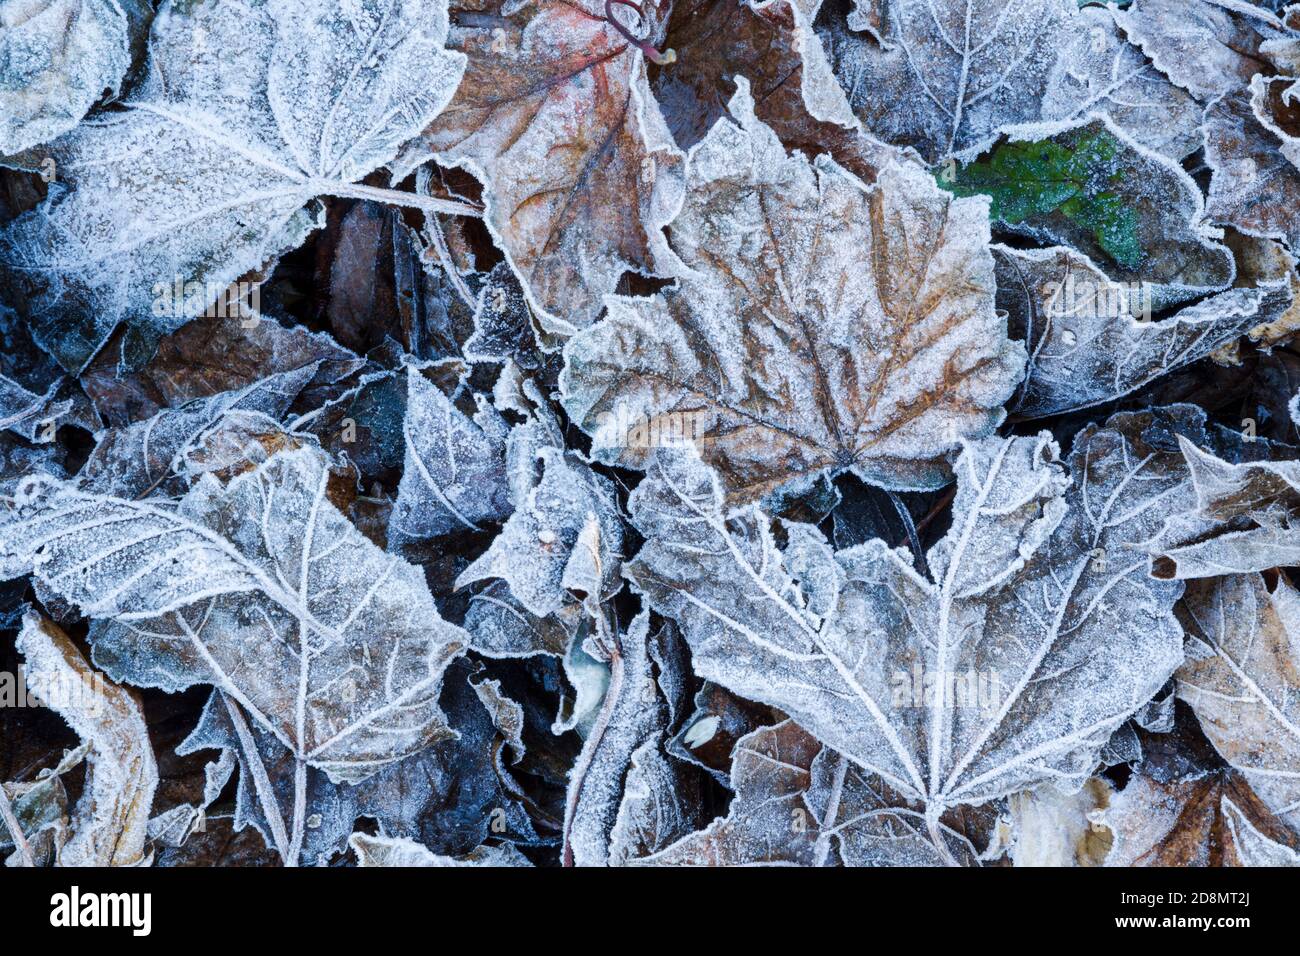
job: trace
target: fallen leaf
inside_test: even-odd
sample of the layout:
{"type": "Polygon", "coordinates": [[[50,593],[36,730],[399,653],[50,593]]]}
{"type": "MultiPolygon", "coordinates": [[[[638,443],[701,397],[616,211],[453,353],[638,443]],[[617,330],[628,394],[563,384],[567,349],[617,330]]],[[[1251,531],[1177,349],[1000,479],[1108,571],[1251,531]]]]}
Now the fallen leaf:
{"type": "Polygon", "coordinates": [[[522,6],[498,0],[453,0],[448,48],[466,57],[465,78],[449,106],[425,132],[426,143],[442,163],[464,166],[485,184],[486,221],[519,277],[531,304],[546,327],[565,335],[591,324],[624,271],[654,272],[667,251],[659,231],[680,199],[680,156],[647,85],[644,55],[626,36],[628,29],[654,42],[661,33],[665,9],[647,2],[643,22],[622,4],[612,15],[627,25],[622,32],[606,18],[606,6],[596,0],[542,0],[522,6]]]}
{"type": "Polygon", "coordinates": [[[678,620],[691,647],[696,672],[742,695],[781,708],[812,733],[909,799],[921,802],[931,822],[951,807],[988,801],[1050,779],[1063,786],[1086,779],[1111,732],[1155,694],[1182,660],[1181,631],[1171,611],[1182,588],[1151,580],[1140,545],[1162,525],[1165,511],[1190,498],[1181,455],[1154,442],[1165,429],[1198,430],[1198,417],[1185,406],[1164,412],[1116,416],[1107,428],[1090,427],[1076,437],[1068,478],[1049,438],[988,439],[968,445],[957,464],[958,484],[952,528],[927,556],[933,580],[916,574],[909,555],[879,541],[834,553],[816,528],[791,522],[775,527],[756,506],[727,510],[718,477],[688,453],[660,458],[630,501],[631,518],[648,542],[624,572],[657,612],[678,620]]]}
{"type": "Polygon", "coordinates": [[[0,256],[32,310],[35,337],[69,370],[81,371],[121,321],[128,322],[136,338],[132,348],[147,353],[157,338],[202,314],[246,316],[250,304],[234,282],[298,245],[318,223],[306,205],[323,194],[361,196],[461,213],[473,211],[462,205],[353,184],[394,157],[401,143],[418,133],[450,99],[463,70],[463,57],[442,50],[447,24],[444,5],[409,1],[391,9],[372,0],[346,8],[325,0],[305,4],[276,0],[165,6],[154,22],[148,78],[124,110],[77,128],[50,146],[62,188],[47,202],[0,233],[0,256]],[[201,175],[202,189],[184,186],[201,175]]]}
{"type": "Polygon", "coordinates": [[[865,480],[892,488],[930,488],[947,482],[949,456],[961,438],[984,435],[997,425],[1023,366],[1023,351],[1005,337],[1005,323],[993,309],[993,266],[983,203],[950,199],[916,168],[890,165],[871,188],[827,160],[787,154],[771,130],[755,117],[746,83],[742,83],[731,105],[735,121],[721,120],[691,154],[686,205],[671,226],[675,248],[690,267],[677,289],[651,299],[608,298],[608,317],[569,342],[561,384],[565,409],[594,439],[592,453],[605,462],[643,467],[653,447],[697,441],[706,461],[720,470],[732,500],[753,500],[787,483],[811,480],[822,469],[852,470],[865,480]]]}
{"type": "Polygon", "coordinates": [[[56,625],[32,611],[25,618],[16,645],[27,662],[29,687],[36,697],[57,710],[88,746],[86,787],[72,815],[70,838],[59,848],[58,859],[60,866],[131,866],[149,863],[146,842],[149,814],[159,776],[139,699],[130,691],[112,683],[91,668],[73,642],[56,625]]]}

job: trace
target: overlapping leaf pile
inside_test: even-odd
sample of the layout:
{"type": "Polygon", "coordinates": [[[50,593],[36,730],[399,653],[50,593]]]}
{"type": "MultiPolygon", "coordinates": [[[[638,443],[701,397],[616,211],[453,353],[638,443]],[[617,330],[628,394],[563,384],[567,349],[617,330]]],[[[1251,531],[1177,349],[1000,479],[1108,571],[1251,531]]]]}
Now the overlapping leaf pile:
{"type": "Polygon", "coordinates": [[[1300,7],[1261,0],[642,0],[164,0],[0,0],[0,850],[9,865],[1300,865],[1300,148],[1300,7]]]}

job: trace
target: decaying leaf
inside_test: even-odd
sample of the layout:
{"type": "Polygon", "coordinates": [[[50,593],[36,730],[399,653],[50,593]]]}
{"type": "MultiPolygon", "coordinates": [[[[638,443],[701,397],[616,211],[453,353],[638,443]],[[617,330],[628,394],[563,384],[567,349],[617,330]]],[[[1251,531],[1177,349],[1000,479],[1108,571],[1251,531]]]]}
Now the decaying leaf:
{"type": "Polygon", "coordinates": [[[407,403],[402,429],[405,446],[405,464],[390,526],[390,544],[396,546],[438,536],[455,529],[479,530],[479,522],[501,519],[509,513],[505,461],[505,439],[508,427],[487,401],[479,400],[477,411],[470,417],[413,365],[406,369],[407,403]]]}
{"type": "Polygon", "coordinates": [[[680,156],[647,85],[644,54],[606,16],[606,11],[653,42],[661,35],[666,8],[648,1],[640,18],[626,6],[608,7],[597,0],[540,0],[522,6],[497,0],[453,0],[448,47],[466,58],[465,79],[445,112],[426,131],[425,140],[442,162],[465,166],[487,185],[486,219],[540,317],[554,331],[569,332],[589,325],[624,271],[654,272],[667,251],[659,230],[680,200],[680,156]]]}
{"type": "Polygon", "coordinates": [[[928,162],[977,153],[992,142],[1004,126],[1038,120],[1057,38],[1075,6],[1067,0],[894,0],[882,5],[878,40],[840,28],[822,34],[837,76],[866,128],[888,142],[915,147],[928,162]]]}
{"type": "Polygon", "coordinates": [[[26,616],[16,645],[27,661],[29,685],[38,698],[58,710],[88,746],[86,788],[73,813],[70,837],[59,849],[58,860],[62,866],[129,866],[147,863],[146,841],[149,812],[159,777],[140,703],[132,692],[109,682],[91,668],[71,640],[53,623],[32,612],[26,616]]]}
{"type": "Polygon", "coordinates": [[[1258,76],[1247,90],[1227,92],[1207,108],[1204,129],[1206,161],[1213,171],[1206,208],[1209,215],[1250,235],[1282,238],[1293,251],[1300,250],[1300,185],[1300,126],[1292,122],[1284,131],[1264,113],[1273,86],[1258,76]]]}
{"type": "Polygon", "coordinates": [[[274,734],[248,719],[246,710],[222,691],[212,694],[197,727],[177,750],[182,753],[218,751],[218,763],[233,763],[239,767],[237,800],[232,822],[236,831],[254,827],[286,864],[322,864],[345,851],[347,838],[362,817],[377,821],[389,834],[417,839],[437,852],[457,855],[469,852],[489,836],[515,840],[536,841],[530,822],[503,779],[510,779],[498,756],[502,741],[486,705],[467,679],[469,669],[460,661],[452,663],[441,699],[455,736],[389,765],[359,783],[336,782],[316,767],[304,767],[274,734]]]}
{"type": "Polygon", "coordinates": [[[1018,127],[984,159],[954,170],[946,184],[960,196],[989,195],[992,200],[990,215],[1006,230],[1046,245],[1067,244],[1105,267],[1113,278],[1141,285],[1157,310],[1230,286],[1235,274],[1233,258],[1205,220],[1204,199],[1192,178],[1174,162],[1141,146],[1105,117],[1093,117],[1080,122],[1018,127]]]}
{"type": "Polygon", "coordinates": [[[1246,84],[1260,70],[1260,44],[1282,36],[1281,24],[1275,16],[1244,0],[1136,0],[1126,9],[1116,10],[1114,16],[1133,43],[1138,44],[1160,71],[1205,103],[1240,85],[1246,84]]]}
{"type": "Polygon", "coordinates": [[[736,794],[728,813],[704,829],[639,862],[656,865],[926,866],[953,861],[976,865],[983,851],[971,840],[988,836],[980,830],[990,819],[959,812],[948,814],[931,826],[924,813],[882,781],[867,774],[844,757],[825,747],[790,720],[755,731],[738,742],[733,761],[731,782],[736,794]]]}
{"type": "Polygon", "coordinates": [[[96,662],[116,679],[175,691],[201,682],[219,687],[293,754],[304,774],[309,763],[338,780],[359,780],[448,733],[436,700],[444,668],[463,646],[463,631],[440,620],[419,570],[374,548],[326,499],[329,472],[321,452],[306,448],[280,454],[225,484],[205,475],[175,508],[85,493],[66,483],[38,479],[21,491],[0,531],[5,576],[32,572],[44,587],[100,620],[92,633],[96,662]]]}
{"type": "Polygon", "coordinates": [[[1154,556],[1153,572],[1157,577],[1181,579],[1206,578],[1226,574],[1261,571],[1300,562],[1299,542],[1294,529],[1295,517],[1300,510],[1300,473],[1293,461],[1259,461],[1235,464],[1223,460],[1185,440],[1180,442],[1195,492],[1195,508],[1173,515],[1149,548],[1154,556]]]}
{"type": "Polygon", "coordinates": [[[562,386],[569,415],[594,437],[593,451],[601,460],[643,467],[653,448],[697,442],[706,461],[718,469],[733,500],[752,500],[787,483],[808,480],[824,469],[851,470],[867,480],[892,488],[932,488],[948,480],[948,456],[962,438],[984,435],[996,426],[1022,368],[1023,351],[1005,337],[1005,323],[993,309],[993,266],[984,204],[948,198],[925,173],[907,166],[889,165],[870,188],[828,160],[787,154],[774,133],[755,117],[746,82],[740,81],[730,120],[721,120],[691,154],[686,205],[672,224],[673,245],[689,267],[677,289],[651,299],[608,298],[608,317],[569,342],[562,386]]]}
{"type": "Polygon", "coordinates": [[[364,867],[455,867],[464,866],[515,867],[532,865],[519,851],[509,844],[502,846],[481,846],[460,857],[451,857],[435,854],[422,845],[406,838],[397,838],[354,833],[347,842],[357,857],[358,865],[364,867]]]}
{"type": "MultiPolygon", "coordinates": [[[[612,598],[622,584],[618,576],[622,549],[622,527],[612,485],[596,474],[574,454],[565,453],[557,422],[536,420],[515,428],[508,441],[514,511],[489,549],[457,577],[457,588],[492,578],[504,580],[513,595],[531,616],[543,619],[560,611],[576,591],[602,601],[612,598]]],[[[538,415],[550,415],[541,402],[538,415]]]]}
{"type": "Polygon", "coordinates": [[[770,127],[787,147],[800,149],[811,157],[826,151],[843,167],[867,181],[899,151],[892,150],[865,134],[830,69],[820,42],[811,25],[817,16],[820,0],[694,0],[673,3],[664,44],[676,52],[676,61],[659,69],[651,84],[671,132],[680,147],[687,150],[703,139],[718,119],[726,116],[737,76],[749,81],[758,119],[770,127]]]}
{"type": "Polygon", "coordinates": [[[0,0],[0,853],[7,865],[306,866],[1292,866],[1300,862],[1300,783],[1295,571],[1300,561],[1300,2],[1263,0],[0,0]]]}
{"type": "Polygon", "coordinates": [[[1280,841],[1283,851],[1298,844],[1296,834],[1266,806],[1241,773],[1225,763],[1201,733],[1196,716],[1180,701],[1167,731],[1142,734],[1143,757],[1119,793],[1111,794],[1108,805],[1088,815],[1092,823],[1111,837],[1105,864],[1111,866],[1256,866],[1272,841],[1280,841]]]}
{"type": "Polygon", "coordinates": [[[0,157],[52,140],[73,128],[106,91],[116,92],[130,64],[128,4],[121,4],[107,0],[7,0],[0,8],[0,133],[0,157]]]}

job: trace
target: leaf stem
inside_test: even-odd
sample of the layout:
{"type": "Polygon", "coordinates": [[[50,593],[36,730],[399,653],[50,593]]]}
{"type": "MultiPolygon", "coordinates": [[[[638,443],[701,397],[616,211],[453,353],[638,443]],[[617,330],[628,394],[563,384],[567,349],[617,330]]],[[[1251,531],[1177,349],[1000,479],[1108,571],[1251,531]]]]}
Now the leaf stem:
{"type": "Polygon", "coordinates": [[[484,214],[480,207],[430,196],[423,196],[398,190],[355,184],[344,183],[336,180],[318,180],[311,183],[317,194],[348,198],[365,199],[392,205],[406,206],[423,210],[427,212],[478,217],[484,214]]]}
{"type": "Polygon", "coordinates": [[[295,781],[292,835],[286,867],[298,867],[304,838],[306,810],[307,765],[305,760],[295,757],[295,781]]]}
{"type": "Polygon", "coordinates": [[[934,809],[927,807],[925,817],[930,837],[946,866],[958,867],[959,865],[948,846],[939,823],[939,815],[934,809]]]}

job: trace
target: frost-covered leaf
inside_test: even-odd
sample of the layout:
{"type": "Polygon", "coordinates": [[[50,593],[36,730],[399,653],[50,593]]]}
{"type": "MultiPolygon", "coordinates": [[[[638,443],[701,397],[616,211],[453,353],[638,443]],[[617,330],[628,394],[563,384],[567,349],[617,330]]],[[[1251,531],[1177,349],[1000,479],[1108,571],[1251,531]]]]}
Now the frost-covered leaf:
{"type": "Polygon", "coordinates": [[[986,434],[997,425],[1023,366],[1023,351],[1005,337],[1005,323],[993,309],[993,266],[984,204],[950,198],[915,167],[890,165],[869,188],[827,159],[788,155],[772,131],[755,117],[747,86],[741,80],[731,108],[737,122],[722,119],[690,155],[688,200],[672,226],[673,245],[690,268],[676,289],[651,299],[608,298],[608,318],[570,341],[561,385],[569,415],[594,437],[593,454],[606,461],[642,467],[653,447],[696,441],[706,460],[719,469],[733,500],[752,500],[789,482],[810,479],[824,469],[851,469],[866,480],[893,488],[933,488],[947,480],[949,456],[961,438],[986,434]]]}
{"type": "Polygon", "coordinates": [[[649,647],[651,639],[649,613],[642,611],[622,633],[605,635],[602,650],[610,663],[610,682],[599,714],[570,773],[564,835],[564,865],[593,866],[605,865],[609,860],[611,831],[615,824],[623,794],[623,782],[634,754],[647,742],[667,728],[666,708],[653,673],[649,647]]]}
{"type": "Polygon", "coordinates": [[[489,549],[460,574],[455,583],[458,588],[491,578],[503,579],[528,614],[541,619],[560,611],[576,590],[601,601],[612,597],[622,584],[619,575],[622,547],[622,527],[613,484],[593,472],[576,454],[565,451],[557,429],[541,441],[532,437],[536,423],[518,426],[510,435],[508,456],[512,472],[514,511],[489,549]]]}
{"type": "Polygon", "coordinates": [[[126,12],[132,5],[105,0],[6,0],[0,4],[0,117],[0,156],[16,153],[58,137],[75,126],[106,91],[115,95],[130,64],[130,26],[126,12]]]}
{"type": "Polygon", "coordinates": [[[615,866],[627,865],[664,849],[695,830],[702,797],[698,770],[673,759],[664,752],[661,739],[649,739],[631,754],[621,802],[609,836],[609,865],[615,866]]]}
{"type": "MultiPolygon", "coordinates": [[[[606,6],[598,0],[544,0],[522,5],[496,0],[452,0],[449,47],[466,57],[465,78],[449,106],[427,130],[424,138],[442,162],[465,166],[487,185],[485,219],[522,282],[530,301],[547,327],[562,334],[590,325],[624,270],[650,273],[661,266],[666,251],[660,231],[680,199],[680,156],[647,85],[643,53],[605,19],[606,6]]],[[[630,9],[620,5],[611,14],[653,43],[662,34],[664,8],[647,2],[642,24],[630,9]]]]}
{"type": "Polygon", "coordinates": [[[1283,866],[1292,867],[1300,866],[1300,854],[1293,848],[1271,839],[1262,833],[1252,822],[1231,800],[1224,798],[1222,809],[1237,857],[1243,866],[1252,867],[1260,866],[1275,867],[1283,866]]]}
{"type": "Polygon", "coordinates": [[[1258,574],[1241,574],[1190,583],[1179,610],[1188,634],[1188,660],[1178,672],[1178,695],[1193,707],[1203,730],[1225,760],[1242,773],[1265,803],[1292,827],[1300,830],[1300,652],[1300,595],[1282,575],[1271,594],[1258,574]]]}
{"type": "Polygon", "coordinates": [[[1284,239],[1293,252],[1300,249],[1300,139],[1300,119],[1293,115],[1287,127],[1281,127],[1267,111],[1271,98],[1281,94],[1278,86],[1258,76],[1247,90],[1229,92],[1208,106],[1204,122],[1205,158],[1212,171],[1206,210],[1215,221],[1228,224],[1249,235],[1284,239]]]}
{"type": "Polygon", "coordinates": [[[451,867],[474,866],[497,867],[528,867],[533,865],[512,845],[495,846],[483,845],[462,856],[452,857],[436,854],[417,842],[406,838],[353,833],[347,842],[355,854],[360,867],[451,867]]]}
{"type": "MultiPolygon", "coordinates": [[[[895,791],[816,740],[791,720],[752,732],[737,743],[731,770],[731,785],[736,795],[727,813],[705,828],[638,862],[655,865],[943,866],[946,855],[937,849],[924,814],[895,791]]],[[[953,860],[973,865],[981,854],[966,832],[978,833],[979,824],[968,814],[957,812],[933,824],[953,860]]]]}
{"type": "Polygon", "coordinates": [[[328,502],[328,460],[315,448],[282,453],[225,484],[205,475],[174,509],[83,492],[67,483],[36,479],[22,489],[0,528],[5,576],[32,572],[41,586],[99,620],[92,631],[96,663],[118,680],[175,691],[199,683],[213,684],[240,704],[305,767],[309,763],[339,780],[359,780],[448,734],[437,700],[443,670],[463,646],[464,632],[440,619],[419,569],[377,550],[328,502]]]}
{"type": "Polygon", "coordinates": [[[915,147],[929,163],[954,155],[975,153],[990,144],[1004,126],[1038,120],[1058,37],[1076,5],[1068,0],[892,0],[882,8],[878,40],[836,26],[822,33],[835,73],[866,128],[888,142],[915,147]]]}
{"type": "Polygon", "coordinates": [[[833,20],[818,26],[838,78],[865,127],[892,144],[913,146],[930,162],[969,158],[991,145],[1008,128],[1024,124],[1077,122],[1091,115],[1105,116],[1145,146],[1179,160],[1197,148],[1200,108],[1194,97],[1169,81],[1116,25],[1112,8],[1079,5],[1069,0],[892,0],[873,5],[869,16],[861,3],[848,17],[847,26],[833,20]]]}
{"type": "Polygon", "coordinates": [[[1178,161],[1200,148],[1200,124],[1202,108],[1192,95],[1169,81],[1137,47],[1130,43],[1114,19],[1117,10],[1110,6],[1083,6],[1064,31],[1063,45],[1051,68],[1042,100],[1040,120],[1049,123],[1067,121],[1093,113],[1103,113],[1140,144],[1178,161]]]}
{"type": "Polygon", "coordinates": [[[275,736],[247,720],[244,709],[221,693],[213,693],[195,730],[178,749],[181,754],[214,750],[239,762],[239,786],[233,824],[237,831],[253,826],[286,863],[320,864],[346,849],[346,841],[361,816],[377,821],[390,835],[411,837],[440,853],[457,855],[469,852],[490,835],[500,838],[537,840],[529,820],[510,790],[509,773],[494,755],[502,742],[485,706],[467,680],[469,669],[462,660],[452,663],[441,700],[456,736],[390,765],[359,784],[336,783],[317,768],[302,766],[275,736]]]}
{"type": "Polygon", "coordinates": [[[1229,286],[1235,276],[1231,251],[1214,240],[1214,231],[1203,222],[1205,209],[1199,188],[1180,166],[1140,146],[1105,118],[1095,117],[1073,125],[1021,127],[983,159],[957,169],[945,184],[960,196],[990,195],[990,216],[1009,231],[1045,244],[1065,244],[1104,266],[1114,279],[1146,284],[1155,309],[1229,286]]]}
{"type": "Polygon", "coordinates": [[[673,137],[684,150],[701,141],[717,120],[726,116],[737,76],[749,80],[758,118],[772,129],[787,147],[800,149],[811,157],[828,151],[838,163],[869,182],[895,152],[864,133],[830,69],[819,39],[811,26],[822,0],[694,0],[673,3],[664,44],[678,54],[675,62],[658,70],[651,84],[673,137]]]}
{"type": "Polygon", "coordinates": [[[44,865],[56,863],[58,850],[69,838],[69,800],[63,777],[83,763],[91,745],[85,741],[77,747],[64,752],[56,765],[42,770],[34,781],[0,783],[0,849],[13,849],[4,863],[8,866],[44,865]],[[21,842],[14,839],[14,828],[21,834],[21,842]]]}
{"type": "Polygon", "coordinates": [[[1293,302],[1293,293],[1286,278],[1257,287],[1230,289],[1159,320],[1152,320],[1150,291],[1114,282],[1086,256],[1066,247],[1024,251],[995,245],[999,309],[1007,311],[1010,335],[1024,339],[1029,356],[1026,380],[1008,408],[1024,417],[1039,417],[1104,403],[1135,391],[1165,373],[1206,356],[1257,327],[1275,321],[1293,302]]]}
{"type": "Polygon", "coordinates": [[[1190,709],[1180,702],[1171,732],[1143,735],[1144,757],[1120,792],[1113,794],[1107,807],[1089,816],[1111,833],[1111,847],[1104,863],[1110,866],[1229,866],[1254,865],[1249,859],[1252,837],[1241,829],[1243,817],[1262,838],[1297,847],[1297,835],[1261,801],[1242,774],[1224,763],[1203,735],[1190,709]]]}
{"type": "MultiPolygon", "coordinates": [[[[80,126],[48,147],[57,167],[59,187],[47,202],[0,233],[0,259],[21,286],[17,294],[31,312],[38,340],[68,369],[80,371],[121,321],[129,323],[142,348],[213,306],[233,282],[297,245],[316,223],[304,207],[317,196],[366,193],[352,184],[391,159],[402,142],[417,134],[449,100],[463,71],[464,57],[442,50],[447,29],[446,6],[440,2],[242,0],[164,6],[153,24],[148,79],[122,110],[80,126]]],[[[372,189],[374,197],[425,205],[438,202],[372,189]]],[[[247,308],[238,290],[223,303],[231,309],[247,308]]]]}
{"type": "Polygon", "coordinates": [[[1199,431],[1199,416],[1186,406],[1163,412],[1116,416],[1106,428],[1089,427],[1076,436],[1068,479],[1049,438],[988,439],[968,445],[959,460],[952,528],[927,556],[933,580],[915,573],[909,556],[879,540],[835,553],[815,528],[786,521],[776,528],[756,506],[727,511],[718,478],[689,453],[660,458],[630,501],[631,518],[648,542],[625,572],[658,612],[678,620],[691,646],[696,672],[750,698],[782,708],[811,733],[925,808],[931,819],[954,805],[979,803],[1050,780],[1083,782],[1112,731],[1157,692],[1182,659],[1181,632],[1171,611],[1182,587],[1150,580],[1142,545],[1189,496],[1182,457],[1170,446],[1169,430],[1199,431]]]}
{"type": "Polygon", "coordinates": [[[507,425],[486,400],[478,399],[478,409],[471,417],[414,366],[406,368],[407,403],[402,428],[405,462],[390,527],[390,548],[435,537],[457,529],[479,530],[480,522],[496,521],[510,514],[505,459],[507,425]]]}
{"type": "Polygon", "coordinates": [[[1104,777],[1092,777],[1075,792],[1063,792],[1049,783],[1032,790],[1012,795],[1008,801],[1013,838],[1010,855],[1016,867],[1068,867],[1101,865],[1111,847],[1111,834],[1095,819],[1109,804],[1113,788],[1104,777]]]}
{"type": "Polygon", "coordinates": [[[803,797],[811,783],[810,768],[822,746],[790,720],[772,727],[759,729],[741,739],[736,745],[731,772],[731,785],[736,794],[727,816],[718,818],[707,827],[638,862],[651,865],[705,865],[812,864],[817,832],[803,797]]]}
{"type": "Polygon", "coordinates": [[[1296,521],[1300,511],[1300,465],[1291,461],[1262,461],[1234,464],[1223,460],[1184,439],[1180,442],[1195,492],[1194,507],[1173,516],[1157,538],[1150,544],[1155,575],[1162,578],[1188,579],[1257,571],[1300,563],[1300,541],[1296,521]]]}
{"type": "Polygon", "coordinates": [[[267,379],[308,368],[317,370],[299,396],[302,404],[295,403],[293,410],[303,412],[313,409],[365,366],[365,361],[324,335],[299,326],[288,328],[264,315],[254,315],[242,321],[197,319],[162,339],[149,363],[128,372],[120,369],[117,357],[106,352],[98,356],[79,378],[104,426],[119,427],[154,417],[159,411],[225,393],[244,391],[267,379]]]}
{"type": "Polygon", "coordinates": [[[1288,839],[1287,830],[1260,803],[1239,775],[1210,774],[1163,784],[1138,774],[1098,818],[1113,834],[1113,846],[1105,861],[1107,866],[1252,866],[1261,854],[1270,852],[1268,844],[1295,852],[1261,833],[1259,820],[1271,821],[1269,828],[1274,838],[1288,839]],[[1238,804],[1250,807],[1258,822],[1249,823],[1238,804]]]}
{"type": "Polygon", "coordinates": [[[1275,16],[1244,0],[1135,0],[1128,8],[1115,10],[1114,16],[1132,42],[1140,46],[1158,69],[1206,104],[1225,92],[1248,83],[1261,67],[1259,52],[1262,43],[1282,36],[1281,24],[1275,16]]]}
{"type": "MultiPolygon", "coordinates": [[[[158,490],[170,476],[187,472],[187,456],[201,452],[201,445],[209,438],[235,439],[235,431],[246,441],[254,441],[253,431],[260,428],[268,445],[257,444],[260,461],[282,447],[296,447],[293,437],[277,430],[277,422],[316,373],[315,365],[293,371],[276,374],[238,391],[222,393],[171,409],[164,409],[151,418],[122,428],[108,429],[98,434],[96,447],[77,478],[83,490],[126,499],[142,498],[158,490]]],[[[230,467],[229,453],[240,455],[240,447],[226,449],[226,461],[213,461],[214,448],[208,448],[202,470],[217,471],[230,467]]]]}
{"type": "Polygon", "coordinates": [[[110,682],[91,668],[75,645],[56,625],[34,612],[28,612],[16,645],[26,660],[28,685],[37,698],[54,707],[89,747],[86,785],[72,817],[70,838],[59,849],[60,866],[129,866],[147,863],[146,840],[149,816],[158,782],[158,773],[141,704],[133,693],[110,682]]]}

